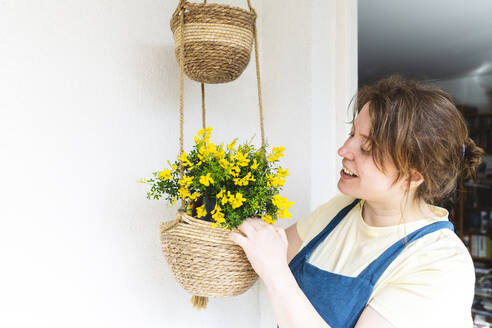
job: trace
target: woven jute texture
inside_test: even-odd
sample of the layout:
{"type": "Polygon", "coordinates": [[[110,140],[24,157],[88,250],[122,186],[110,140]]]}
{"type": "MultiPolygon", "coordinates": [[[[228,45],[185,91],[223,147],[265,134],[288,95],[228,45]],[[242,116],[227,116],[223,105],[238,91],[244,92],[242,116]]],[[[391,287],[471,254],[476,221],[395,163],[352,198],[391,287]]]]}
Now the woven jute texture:
{"type": "MultiPolygon", "coordinates": [[[[212,227],[210,222],[197,219],[182,212],[178,212],[176,220],[161,223],[161,232],[162,250],[171,269],[177,281],[183,288],[194,296],[213,297],[235,296],[241,294],[251,287],[257,281],[258,277],[241,247],[227,238],[231,230],[212,227]]],[[[236,228],[235,232],[240,232],[236,228]]]]}
{"type": "Polygon", "coordinates": [[[249,11],[241,8],[222,4],[191,3],[186,0],[181,0],[171,19],[170,23],[174,38],[175,46],[175,53],[177,60],[181,61],[181,49],[184,48],[184,72],[191,79],[199,82],[213,84],[230,82],[238,78],[248,65],[255,35],[255,23],[257,15],[248,0],[249,11]]]}

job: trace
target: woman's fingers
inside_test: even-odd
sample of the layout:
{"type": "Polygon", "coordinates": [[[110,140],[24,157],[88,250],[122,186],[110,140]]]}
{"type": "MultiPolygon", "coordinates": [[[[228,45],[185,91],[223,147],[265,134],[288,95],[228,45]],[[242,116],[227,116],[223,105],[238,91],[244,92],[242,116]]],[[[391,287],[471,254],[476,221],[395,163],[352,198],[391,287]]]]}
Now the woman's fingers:
{"type": "Polygon", "coordinates": [[[245,234],[248,237],[253,236],[251,235],[257,231],[257,230],[254,223],[253,223],[249,218],[245,220],[238,226],[238,230],[239,230],[245,234]]]}
{"type": "Polygon", "coordinates": [[[234,242],[240,246],[244,249],[246,247],[247,243],[247,238],[238,233],[234,232],[231,232],[228,237],[230,240],[234,242]]]}

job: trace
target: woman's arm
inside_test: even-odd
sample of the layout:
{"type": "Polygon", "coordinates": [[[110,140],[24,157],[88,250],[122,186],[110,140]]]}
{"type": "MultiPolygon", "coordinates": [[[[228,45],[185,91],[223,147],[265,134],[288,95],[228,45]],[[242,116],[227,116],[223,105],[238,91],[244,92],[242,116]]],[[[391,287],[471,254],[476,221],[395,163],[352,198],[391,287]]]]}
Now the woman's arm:
{"type": "Polygon", "coordinates": [[[285,230],[288,242],[287,259],[287,263],[291,263],[290,262],[295,256],[299,251],[301,247],[303,242],[298,233],[297,228],[297,223],[294,223],[289,227],[285,230]]]}
{"type": "MultiPolygon", "coordinates": [[[[260,220],[251,218],[244,221],[238,228],[247,236],[232,232],[229,238],[242,247],[253,267],[265,284],[274,313],[277,322],[281,328],[330,328],[312,305],[298,285],[287,263],[287,257],[288,249],[292,249],[290,255],[297,253],[300,246],[300,239],[294,225],[290,227],[289,234],[292,241],[290,246],[285,229],[275,227],[260,220]]],[[[357,324],[357,328],[387,328],[386,321],[374,311],[370,311],[366,308],[361,317],[365,320],[357,324]]]]}

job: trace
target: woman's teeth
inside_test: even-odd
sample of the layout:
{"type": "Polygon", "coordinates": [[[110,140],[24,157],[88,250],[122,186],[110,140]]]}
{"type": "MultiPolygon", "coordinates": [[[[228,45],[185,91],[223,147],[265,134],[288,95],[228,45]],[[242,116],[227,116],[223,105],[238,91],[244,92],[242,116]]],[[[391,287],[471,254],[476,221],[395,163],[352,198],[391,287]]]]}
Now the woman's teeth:
{"type": "Polygon", "coordinates": [[[343,171],[347,174],[353,176],[358,176],[352,172],[344,167],[343,166],[343,171]]]}

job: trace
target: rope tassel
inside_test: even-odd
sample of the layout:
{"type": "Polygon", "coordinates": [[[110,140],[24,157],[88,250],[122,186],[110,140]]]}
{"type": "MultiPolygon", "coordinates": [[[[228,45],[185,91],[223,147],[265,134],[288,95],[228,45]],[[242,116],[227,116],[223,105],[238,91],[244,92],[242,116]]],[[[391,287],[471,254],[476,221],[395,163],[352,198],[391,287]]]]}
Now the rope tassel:
{"type": "Polygon", "coordinates": [[[198,296],[194,295],[191,299],[191,304],[192,302],[193,306],[199,310],[204,309],[206,309],[208,301],[208,297],[198,296]]]}

